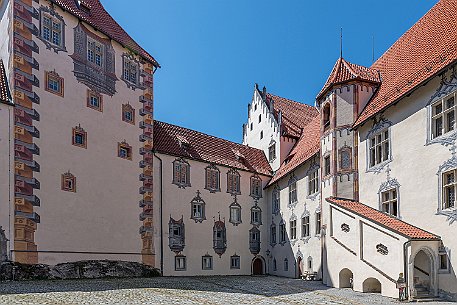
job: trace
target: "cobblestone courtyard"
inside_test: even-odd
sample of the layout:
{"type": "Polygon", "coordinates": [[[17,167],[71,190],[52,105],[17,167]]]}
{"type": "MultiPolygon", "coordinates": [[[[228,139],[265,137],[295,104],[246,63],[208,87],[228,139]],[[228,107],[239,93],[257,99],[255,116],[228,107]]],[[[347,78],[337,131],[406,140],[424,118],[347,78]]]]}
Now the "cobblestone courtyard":
{"type": "Polygon", "coordinates": [[[234,304],[358,304],[400,304],[394,300],[374,294],[357,293],[349,289],[340,290],[326,287],[318,282],[308,282],[300,280],[272,277],[238,277],[231,277],[154,278],[144,279],[77,280],[59,281],[5,282],[0,283],[0,304],[200,304],[219,304],[223,305],[234,304]]]}

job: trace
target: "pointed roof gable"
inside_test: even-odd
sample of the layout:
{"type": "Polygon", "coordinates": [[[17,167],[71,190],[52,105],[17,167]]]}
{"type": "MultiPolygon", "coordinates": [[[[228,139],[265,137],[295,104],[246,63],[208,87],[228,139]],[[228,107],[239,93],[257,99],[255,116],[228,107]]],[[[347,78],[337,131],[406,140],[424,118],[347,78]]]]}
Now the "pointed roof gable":
{"type": "Polygon", "coordinates": [[[410,239],[431,240],[439,240],[441,237],[414,226],[388,214],[375,209],[357,201],[342,198],[332,197],[328,197],[326,201],[369,220],[410,239]]]}
{"type": "MultiPolygon", "coordinates": [[[[81,0],[79,6],[76,0],[51,0],[51,2],[56,4],[66,11],[78,18],[86,22],[96,29],[119,43],[124,47],[130,49],[138,54],[146,60],[150,62],[156,67],[160,67],[159,63],[146,51],[133,40],[126,32],[113,18],[105,9],[99,0],[81,0]]],[[[123,5],[128,6],[125,4],[121,4],[123,5]]]]}
{"type": "Polygon", "coordinates": [[[457,0],[441,0],[436,5],[405,33],[372,65],[372,69],[380,70],[383,82],[378,91],[361,113],[354,126],[359,125],[387,107],[393,104],[451,64],[457,62],[457,0]]]}
{"type": "Polygon", "coordinates": [[[273,104],[274,115],[277,121],[279,121],[279,113],[281,113],[281,126],[283,133],[282,135],[298,138],[301,136],[301,130],[313,120],[313,118],[319,115],[318,111],[315,107],[295,101],[285,98],[268,93],[266,95],[266,103],[271,110],[271,104],[273,104]]]}
{"type": "Polygon", "coordinates": [[[236,143],[182,127],[154,120],[153,128],[154,150],[161,153],[177,157],[181,157],[198,161],[216,164],[256,173],[268,176],[271,176],[271,167],[263,151],[259,149],[236,143]]]}
{"type": "Polygon", "coordinates": [[[358,80],[363,81],[374,83],[380,83],[381,81],[379,73],[376,69],[369,68],[351,63],[340,57],[335,64],[324,86],[316,98],[319,99],[326,93],[330,90],[332,86],[354,80],[358,80]]]}
{"type": "Polygon", "coordinates": [[[10,104],[12,105],[13,103],[10,91],[6,73],[3,61],[4,60],[0,59],[0,101],[1,103],[10,104]]]}

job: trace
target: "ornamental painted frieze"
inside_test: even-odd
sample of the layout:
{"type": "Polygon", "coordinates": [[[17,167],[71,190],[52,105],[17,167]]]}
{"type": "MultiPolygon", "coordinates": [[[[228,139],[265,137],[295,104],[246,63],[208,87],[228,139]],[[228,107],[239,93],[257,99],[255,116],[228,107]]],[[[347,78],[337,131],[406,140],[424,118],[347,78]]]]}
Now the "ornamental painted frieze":
{"type": "Polygon", "coordinates": [[[117,92],[115,87],[117,79],[115,72],[115,55],[114,50],[109,40],[100,37],[88,30],[85,26],[80,23],[74,29],[74,53],[70,56],[73,60],[74,64],[74,74],[78,81],[84,84],[94,91],[111,96],[117,92]]]}

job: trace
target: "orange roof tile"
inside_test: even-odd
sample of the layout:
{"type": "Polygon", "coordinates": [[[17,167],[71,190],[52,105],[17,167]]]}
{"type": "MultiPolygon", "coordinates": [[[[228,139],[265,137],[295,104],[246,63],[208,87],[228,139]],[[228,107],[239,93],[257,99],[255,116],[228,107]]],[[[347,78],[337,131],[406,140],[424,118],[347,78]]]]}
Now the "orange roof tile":
{"type": "Polygon", "coordinates": [[[315,116],[311,122],[304,128],[300,138],[297,142],[286,160],[280,167],[277,171],[274,176],[268,184],[271,185],[279,180],[286,175],[294,170],[318,152],[320,148],[320,116],[315,116]]]}
{"type": "Polygon", "coordinates": [[[77,6],[77,1],[73,0],[51,0],[51,1],[78,18],[86,22],[98,30],[125,47],[134,51],[153,64],[157,67],[161,67],[158,63],[151,55],[135,42],[115,20],[111,16],[104,8],[99,0],[88,0],[80,1],[90,10],[89,12],[77,6]]]}
{"type": "Polygon", "coordinates": [[[341,57],[337,61],[324,86],[316,98],[319,99],[324,95],[330,90],[332,86],[346,82],[350,81],[355,80],[365,81],[373,83],[380,83],[381,81],[379,73],[376,69],[366,67],[350,63],[341,57]]]}
{"type": "Polygon", "coordinates": [[[281,114],[282,127],[283,135],[299,138],[301,134],[301,129],[305,127],[315,117],[319,114],[317,109],[315,107],[305,104],[281,97],[268,93],[266,95],[266,102],[271,108],[271,101],[273,101],[273,106],[275,118],[278,119],[280,112],[281,114]]]}
{"type": "Polygon", "coordinates": [[[347,199],[334,197],[330,197],[325,200],[330,203],[342,208],[369,220],[393,231],[410,239],[435,240],[440,239],[440,237],[424,230],[416,227],[390,215],[377,210],[359,202],[347,199]]]}
{"type": "Polygon", "coordinates": [[[264,175],[271,176],[271,168],[267,159],[263,151],[252,147],[232,142],[182,127],[158,121],[154,121],[153,132],[154,146],[154,150],[161,153],[179,157],[231,167],[264,175]]]}
{"type": "Polygon", "coordinates": [[[359,125],[374,115],[397,101],[423,83],[457,60],[457,0],[441,0],[426,14],[394,43],[370,68],[381,71],[382,83],[378,91],[359,116],[354,126],[359,125]]]}
{"type": "Polygon", "coordinates": [[[10,91],[6,73],[3,61],[4,60],[0,59],[0,101],[1,103],[12,104],[12,99],[10,91]]]}

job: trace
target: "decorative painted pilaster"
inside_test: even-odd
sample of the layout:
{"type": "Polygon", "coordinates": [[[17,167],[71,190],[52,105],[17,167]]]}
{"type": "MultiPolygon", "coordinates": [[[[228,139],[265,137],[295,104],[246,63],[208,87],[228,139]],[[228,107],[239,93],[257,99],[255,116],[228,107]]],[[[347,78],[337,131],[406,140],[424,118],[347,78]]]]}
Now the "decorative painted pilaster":
{"type": "Polygon", "coordinates": [[[140,201],[140,208],[142,208],[142,212],[139,217],[142,224],[139,231],[142,241],[142,263],[153,266],[155,265],[155,255],[153,237],[153,153],[152,155],[153,144],[153,65],[149,63],[144,63],[142,74],[145,88],[139,101],[144,105],[140,110],[140,114],[142,118],[140,122],[140,127],[143,131],[139,138],[143,145],[140,149],[140,154],[144,157],[140,162],[140,168],[142,168],[142,174],[140,174],[140,179],[144,185],[139,189],[144,198],[140,201]]]}
{"type": "Polygon", "coordinates": [[[33,19],[38,16],[32,5],[32,0],[14,0],[13,15],[13,51],[14,83],[13,88],[16,107],[14,111],[15,137],[14,135],[15,167],[14,231],[14,245],[13,249],[15,261],[29,264],[38,263],[37,246],[34,239],[34,234],[41,217],[34,211],[34,207],[40,205],[40,199],[34,194],[34,190],[40,188],[40,183],[34,176],[34,172],[40,172],[40,166],[34,159],[34,155],[39,155],[40,151],[38,147],[34,142],[34,138],[40,138],[40,133],[34,125],[34,121],[39,121],[40,117],[38,113],[34,108],[34,104],[39,104],[40,100],[33,88],[39,86],[38,78],[34,75],[32,69],[39,70],[39,65],[32,55],[39,52],[39,48],[33,40],[33,35],[39,35],[39,31],[33,24],[33,19]]]}

